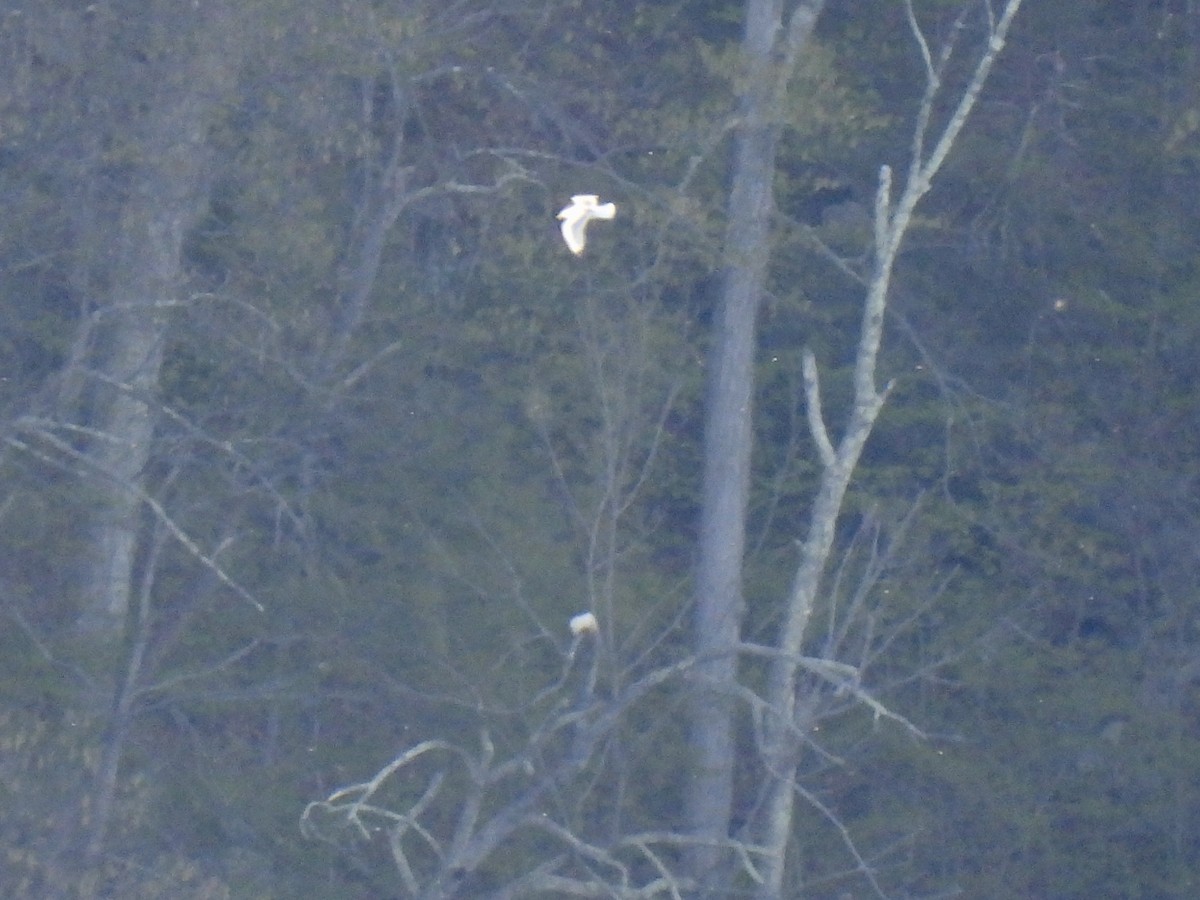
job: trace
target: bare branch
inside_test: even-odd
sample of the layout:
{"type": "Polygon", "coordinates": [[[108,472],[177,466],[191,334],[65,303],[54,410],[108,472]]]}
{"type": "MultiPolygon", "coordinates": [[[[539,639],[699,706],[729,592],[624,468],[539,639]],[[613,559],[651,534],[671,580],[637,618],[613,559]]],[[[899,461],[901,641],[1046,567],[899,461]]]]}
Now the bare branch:
{"type": "Polygon", "coordinates": [[[905,7],[906,15],[910,29],[919,48],[926,69],[928,81],[933,81],[936,77],[930,49],[918,22],[912,4],[912,0],[905,0],[905,7]]]}
{"type": "Polygon", "coordinates": [[[892,186],[892,171],[890,166],[884,165],[880,170],[874,209],[874,230],[875,256],[877,260],[884,256],[891,232],[892,224],[891,192],[892,186]]]}
{"type": "Polygon", "coordinates": [[[460,881],[481,869],[505,843],[532,829],[553,835],[570,853],[538,865],[515,882],[527,888],[551,886],[566,896],[650,898],[676,895],[688,886],[671,873],[670,865],[650,845],[687,841],[681,835],[642,835],[618,839],[610,846],[595,845],[551,814],[556,805],[551,802],[585,770],[597,746],[645,694],[688,670],[690,661],[653,670],[631,684],[621,697],[606,701],[587,700],[587,706],[567,703],[566,685],[522,745],[501,760],[486,729],[481,732],[479,753],[473,754],[446,740],[425,740],[401,753],[369,780],[339,789],[324,800],[308,804],[300,820],[304,836],[334,843],[345,828],[365,841],[384,831],[392,858],[411,897],[426,899],[455,897],[460,881]],[[467,777],[456,797],[439,797],[449,767],[436,765],[420,797],[402,809],[392,809],[377,799],[386,784],[426,761],[446,754],[467,777]],[[571,859],[610,870],[608,876],[571,876],[560,870],[571,859]],[[659,874],[645,884],[635,884],[630,853],[634,851],[659,874]]]}
{"type": "MultiPolygon", "coordinates": [[[[886,718],[899,724],[915,736],[924,739],[925,732],[905,717],[895,712],[873,696],[860,685],[860,668],[844,663],[820,657],[796,656],[786,661],[819,677],[833,688],[835,695],[849,695],[872,710],[875,719],[886,718]]],[[[740,643],[738,649],[743,654],[778,660],[784,655],[774,648],[748,643],[740,643]]],[[[760,703],[768,715],[776,715],[773,706],[766,701],[755,701],[760,703]]],[[[784,729],[794,731],[797,725],[793,723],[784,723],[784,729]]]]}
{"type": "Polygon", "coordinates": [[[827,467],[834,465],[837,458],[823,419],[819,383],[819,375],[815,358],[811,350],[805,348],[803,355],[803,376],[807,403],[806,405],[810,431],[816,444],[820,460],[827,467]]]}
{"type": "MultiPolygon", "coordinates": [[[[53,456],[16,437],[7,436],[5,442],[57,468],[77,474],[82,470],[111,480],[111,474],[98,468],[87,455],[52,433],[52,428],[60,428],[81,433],[100,440],[116,440],[115,436],[78,426],[70,426],[47,420],[27,416],[17,420],[18,427],[30,432],[62,454],[62,458],[53,456]],[[64,459],[73,461],[78,470],[67,464],[64,459]]],[[[266,608],[246,589],[239,584],[215,561],[214,554],[206,553],[187,532],[167,512],[160,502],[139,485],[124,482],[117,485],[120,489],[126,490],[147,506],[178,542],[184,546],[194,558],[211,571],[218,579],[257,611],[264,614],[266,608]]],[[[224,542],[217,550],[225,546],[224,542]]]]}
{"type": "Polygon", "coordinates": [[[796,783],[795,788],[797,794],[803,798],[809,805],[820,812],[838,833],[842,840],[843,844],[854,859],[857,865],[859,873],[865,877],[875,893],[882,900],[888,900],[876,878],[873,869],[867,864],[857,847],[856,843],[843,822],[832,810],[810,791],[796,783]]]}
{"type": "MultiPolygon", "coordinates": [[[[794,747],[798,717],[806,713],[798,698],[797,675],[802,668],[829,682],[871,710],[876,718],[893,718],[919,737],[923,732],[865,692],[857,683],[857,671],[816,666],[801,652],[834,544],[835,530],[849,485],[866,442],[893,385],[889,383],[881,393],[876,387],[877,365],[891,280],[900,246],[910,226],[915,205],[924,196],[961,131],[1000,50],[1022,0],[1008,0],[947,123],[928,158],[924,156],[925,137],[942,84],[942,76],[966,16],[965,6],[935,64],[909,3],[905,7],[927,71],[927,82],[914,127],[913,156],[900,198],[893,207],[890,167],[881,167],[874,217],[875,266],[867,287],[854,366],[852,407],[844,433],[834,448],[819,415],[813,418],[819,399],[814,388],[809,390],[810,421],[823,467],[779,637],[778,653],[773,655],[767,690],[768,709],[762,714],[764,760],[773,771],[763,822],[764,841],[776,852],[768,858],[763,897],[778,897],[782,889],[786,844],[792,829],[794,795],[800,791],[794,747]]],[[[815,363],[806,356],[805,384],[816,384],[815,363]]],[[[868,871],[864,870],[877,892],[878,886],[868,871]]]]}
{"type": "Polygon", "coordinates": [[[986,51],[978,63],[971,79],[960,99],[950,120],[928,160],[922,167],[922,178],[926,190],[934,174],[939,170],[971,112],[999,54],[1004,47],[1011,24],[1023,0],[1009,0],[998,19],[991,28],[986,51]]]}

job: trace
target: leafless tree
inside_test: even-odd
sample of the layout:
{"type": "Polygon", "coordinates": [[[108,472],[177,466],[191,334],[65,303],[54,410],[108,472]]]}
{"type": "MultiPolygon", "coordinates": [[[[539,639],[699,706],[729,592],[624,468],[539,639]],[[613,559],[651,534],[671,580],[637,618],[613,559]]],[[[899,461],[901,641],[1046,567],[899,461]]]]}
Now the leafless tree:
{"type": "MultiPolygon", "coordinates": [[[[743,640],[742,564],[749,482],[756,317],[769,262],[774,156],[788,80],[824,6],[821,2],[800,2],[785,19],[782,3],[752,0],[747,9],[745,94],[738,114],[726,245],[725,278],[710,370],[703,513],[695,594],[693,651],[677,662],[638,666],[613,655],[614,625],[605,622],[599,651],[613,668],[607,695],[574,689],[580,643],[563,650],[563,676],[517,713],[528,725],[528,738],[498,747],[485,730],[476,749],[448,740],[423,740],[406,749],[369,780],[340,789],[305,810],[305,833],[328,840],[383,840],[407,896],[423,898],[553,896],[679,897],[724,896],[736,879],[765,900],[778,900],[797,879],[788,863],[797,800],[815,805],[842,835],[860,874],[882,895],[873,870],[840,820],[798,781],[798,766],[806,748],[822,753],[813,728],[834,709],[860,708],[920,736],[920,730],[880,700],[863,676],[891,637],[870,632],[877,611],[872,592],[901,545],[907,519],[887,529],[867,521],[828,584],[837,524],[861,454],[889,394],[877,372],[891,278],[916,208],[949,154],[1003,46],[1021,1],[966,3],[944,46],[931,49],[911,4],[906,5],[911,32],[927,76],[906,173],[897,185],[888,165],[880,171],[869,268],[842,264],[866,289],[848,420],[841,437],[830,435],[823,412],[817,360],[806,350],[802,373],[810,435],[820,463],[819,481],[776,641],[768,645],[743,640]],[[663,686],[689,683],[693,758],[681,819],[651,833],[618,831],[598,838],[562,812],[583,792],[598,750],[628,716],[663,686]],[[749,827],[734,833],[735,716],[740,705],[748,709],[763,775],[749,827]],[[946,85],[951,60],[978,21],[983,38],[962,82],[946,85]],[[761,695],[739,680],[739,659],[765,661],[769,676],[761,695]],[[821,641],[811,634],[817,608],[827,610],[821,641]],[[501,854],[516,867],[497,882],[495,862],[501,854]],[[939,110],[949,108],[943,125],[934,122],[939,110]]],[[[614,558],[613,527],[629,497],[629,444],[624,436],[601,457],[615,463],[599,501],[578,518],[593,537],[594,563],[614,558]]],[[[605,423],[609,438],[621,433],[616,416],[605,423]]]]}
{"type": "MultiPolygon", "coordinates": [[[[863,279],[866,293],[854,368],[852,409],[842,437],[830,438],[822,411],[817,362],[811,351],[804,351],[803,374],[811,438],[818,453],[821,472],[802,549],[773,656],[763,709],[763,755],[769,787],[758,831],[760,845],[769,849],[758,894],[765,900],[782,896],[794,805],[802,792],[796,781],[796,765],[817,708],[817,693],[838,677],[857,685],[859,670],[832,657],[823,660],[831,679],[801,681],[809,629],[835,545],[835,530],[858,460],[889,392],[877,386],[877,368],[890,285],[898,254],[916,209],[957,139],[1006,40],[1021,0],[1010,0],[997,12],[990,3],[966,3],[942,48],[931,48],[911,3],[906,3],[908,22],[926,74],[926,85],[915,123],[908,171],[896,192],[890,166],[881,170],[875,205],[871,267],[863,279]],[[945,104],[947,70],[974,13],[983,21],[982,46],[945,123],[937,127],[934,116],[945,104]]],[[[694,725],[698,769],[688,809],[691,833],[710,836],[728,834],[734,766],[733,698],[737,690],[737,641],[742,619],[741,578],[749,459],[755,313],[763,288],[767,260],[765,218],[770,210],[776,109],[791,70],[779,62],[793,63],[821,10],[822,3],[799,3],[784,29],[780,3],[751,2],[747,11],[746,56],[757,69],[748,80],[729,211],[729,248],[745,248],[730,260],[712,371],[706,440],[705,506],[696,607],[697,644],[703,680],[694,725]]],[[[694,862],[694,872],[718,871],[719,852],[707,849],[694,862]]]]}
{"type": "Polygon", "coordinates": [[[732,811],[735,745],[734,708],[730,689],[737,681],[737,647],[744,609],[742,588],[753,435],[753,399],[757,318],[768,275],[776,149],[781,129],[780,108],[797,61],[809,42],[825,0],[800,0],[791,10],[785,26],[782,0],[747,0],[744,30],[744,89],[739,103],[726,227],[724,271],[709,372],[700,530],[694,593],[694,643],[699,662],[691,726],[695,769],[686,794],[687,828],[700,840],[689,862],[700,883],[710,882],[723,856],[716,840],[727,835],[732,811]]]}

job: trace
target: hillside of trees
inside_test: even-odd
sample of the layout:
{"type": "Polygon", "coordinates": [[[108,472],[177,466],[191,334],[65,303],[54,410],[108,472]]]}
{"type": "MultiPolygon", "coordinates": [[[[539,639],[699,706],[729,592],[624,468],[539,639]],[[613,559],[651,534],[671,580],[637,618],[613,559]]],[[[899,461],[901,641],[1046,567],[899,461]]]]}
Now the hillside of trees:
{"type": "Polygon", "coordinates": [[[81,900],[723,898],[1181,898],[1200,888],[1200,415],[1200,9],[1177,0],[631,0],[621,3],[515,0],[13,0],[0,10],[0,896],[81,900]],[[564,244],[555,215],[578,193],[616,202],[616,218],[591,223],[580,256],[564,244]]]}

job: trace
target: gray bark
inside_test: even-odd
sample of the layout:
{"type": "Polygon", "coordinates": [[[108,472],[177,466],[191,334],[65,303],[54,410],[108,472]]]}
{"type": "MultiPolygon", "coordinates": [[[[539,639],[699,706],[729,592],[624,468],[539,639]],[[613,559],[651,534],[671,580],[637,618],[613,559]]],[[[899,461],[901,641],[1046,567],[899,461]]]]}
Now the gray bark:
{"type": "Polygon", "coordinates": [[[742,575],[752,442],[752,405],[757,316],[769,266],[775,156],[779,133],[778,105],[799,51],[809,38],[824,0],[806,0],[794,11],[783,34],[783,0],[748,0],[743,41],[746,78],[735,139],[725,246],[725,267],[711,357],[706,416],[704,480],[694,601],[695,650],[698,658],[691,727],[693,751],[692,776],[687,787],[686,810],[688,832],[697,842],[689,853],[688,868],[699,884],[711,884],[715,893],[720,891],[732,808],[735,743],[732,689],[737,677],[737,647],[743,610],[742,575]]]}
{"type": "Polygon", "coordinates": [[[119,196],[110,250],[101,245],[90,277],[104,286],[95,314],[83,324],[69,383],[81,384],[79,417],[88,437],[85,474],[95,491],[84,526],[77,631],[99,643],[115,644],[133,624],[129,609],[137,596],[140,624],[122,673],[112,684],[98,678],[96,700],[108,716],[108,727],[90,798],[92,814],[66,849],[81,849],[83,865],[94,865],[103,852],[114,810],[120,768],[145,654],[146,629],[157,554],[164,539],[162,533],[148,550],[150,531],[143,524],[143,507],[152,493],[146,476],[155,438],[156,402],[172,310],[183,301],[185,236],[205,208],[212,165],[211,130],[216,116],[232,95],[240,62],[241,32],[225,4],[215,1],[183,11],[167,6],[146,14],[159,16],[167,32],[187,36],[160,49],[162,60],[133,81],[129,103],[144,102],[145,112],[133,121],[104,123],[114,129],[129,128],[117,138],[129,141],[133,164],[119,196]]]}
{"type": "MultiPolygon", "coordinates": [[[[204,208],[210,164],[209,131],[220,105],[227,101],[233,85],[239,39],[222,4],[207,3],[190,11],[159,11],[168,32],[188,35],[186,40],[156,49],[164,58],[126,88],[144,92],[145,112],[133,121],[109,121],[103,125],[133,158],[111,225],[103,213],[94,217],[113,233],[84,236],[100,245],[89,281],[101,285],[95,311],[83,324],[69,384],[83,385],[80,422],[88,437],[86,455],[96,494],[84,531],[84,546],[78,570],[80,593],[79,631],[105,640],[122,634],[134,589],[140,512],[155,430],[155,404],[172,306],[179,304],[184,277],[183,240],[204,208]]],[[[125,97],[127,108],[136,107],[139,97],[125,97]]]]}
{"type": "MultiPolygon", "coordinates": [[[[885,166],[881,171],[874,218],[874,268],[868,283],[854,368],[854,394],[848,424],[835,445],[822,419],[816,360],[809,351],[805,353],[804,371],[810,426],[822,467],[819,486],[809,521],[809,528],[791,590],[768,683],[766,729],[764,755],[769,781],[760,844],[767,849],[757,896],[763,900],[782,898],[796,794],[796,777],[801,747],[799,736],[810,731],[810,704],[798,697],[798,682],[805,637],[834,545],[835,529],[847,490],[864,447],[886,399],[887,390],[880,392],[876,385],[878,354],[882,344],[884,316],[895,262],[919,201],[924,197],[957,138],[1006,39],[1009,27],[1023,0],[1008,0],[992,27],[971,76],[942,131],[930,147],[925,143],[952,43],[934,60],[909,5],[909,21],[927,67],[927,86],[917,118],[910,166],[899,196],[893,203],[891,170],[885,166]]],[[[871,871],[863,872],[876,888],[871,871]]]]}

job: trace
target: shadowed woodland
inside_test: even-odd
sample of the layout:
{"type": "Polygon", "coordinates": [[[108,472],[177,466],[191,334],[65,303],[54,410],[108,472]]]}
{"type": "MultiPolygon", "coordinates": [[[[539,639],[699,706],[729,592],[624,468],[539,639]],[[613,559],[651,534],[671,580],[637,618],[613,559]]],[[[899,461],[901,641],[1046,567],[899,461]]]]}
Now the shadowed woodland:
{"type": "Polygon", "coordinates": [[[1200,482],[1200,303],[1200,10],[1182,0],[796,0],[584,2],[328,0],[13,0],[0,10],[0,803],[0,895],[57,898],[619,898],[623,900],[1191,897],[1200,878],[1200,482]],[[554,218],[573,195],[616,202],[576,257],[554,218]]]}

